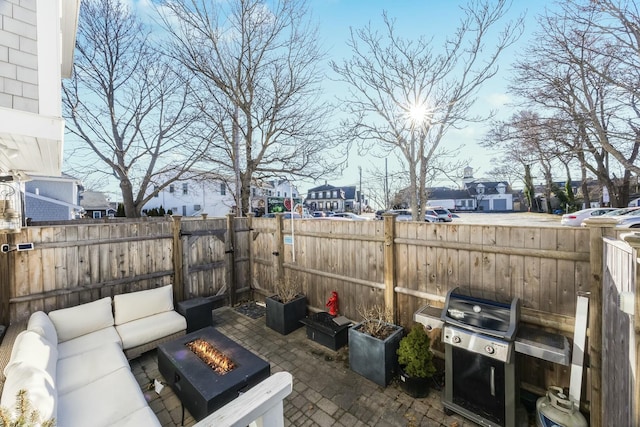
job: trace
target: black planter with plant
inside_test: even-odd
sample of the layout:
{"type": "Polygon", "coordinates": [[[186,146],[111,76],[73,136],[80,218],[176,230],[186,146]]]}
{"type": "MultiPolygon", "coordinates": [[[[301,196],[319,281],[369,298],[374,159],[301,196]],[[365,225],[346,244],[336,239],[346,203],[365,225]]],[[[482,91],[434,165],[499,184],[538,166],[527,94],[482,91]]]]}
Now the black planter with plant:
{"type": "Polygon", "coordinates": [[[266,310],[266,325],[281,334],[286,335],[301,327],[303,325],[300,321],[306,317],[307,301],[306,296],[298,293],[296,289],[292,286],[290,280],[280,284],[276,285],[276,294],[265,298],[266,310]]]}
{"type": "Polygon", "coordinates": [[[436,371],[433,361],[433,354],[430,347],[431,341],[422,324],[416,323],[408,334],[400,340],[399,347],[397,351],[398,358],[398,362],[400,366],[400,383],[403,390],[414,398],[425,397],[428,395],[432,378],[436,371]]]}
{"type": "Polygon", "coordinates": [[[360,314],[364,317],[364,321],[349,329],[349,358],[350,368],[355,372],[383,387],[389,384],[397,369],[397,350],[403,334],[403,328],[388,321],[391,316],[378,307],[373,307],[372,309],[362,310],[360,314]]]}

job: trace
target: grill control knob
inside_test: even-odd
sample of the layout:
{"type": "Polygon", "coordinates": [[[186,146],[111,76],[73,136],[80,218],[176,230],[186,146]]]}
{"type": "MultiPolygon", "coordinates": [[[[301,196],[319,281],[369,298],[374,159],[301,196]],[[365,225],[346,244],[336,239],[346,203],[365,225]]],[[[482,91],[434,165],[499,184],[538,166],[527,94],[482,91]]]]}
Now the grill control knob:
{"type": "Polygon", "coordinates": [[[486,346],[485,347],[485,351],[489,354],[494,354],[495,352],[495,348],[493,346],[489,345],[488,345],[486,346]]]}
{"type": "Polygon", "coordinates": [[[459,344],[461,342],[461,338],[459,336],[455,336],[455,334],[452,338],[452,342],[456,344],[459,344]]]}

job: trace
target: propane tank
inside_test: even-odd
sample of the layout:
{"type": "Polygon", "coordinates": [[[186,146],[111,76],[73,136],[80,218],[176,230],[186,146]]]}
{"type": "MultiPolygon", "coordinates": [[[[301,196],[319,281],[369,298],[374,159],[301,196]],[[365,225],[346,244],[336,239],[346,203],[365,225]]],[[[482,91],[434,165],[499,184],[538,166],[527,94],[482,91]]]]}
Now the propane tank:
{"type": "Polygon", "coordinates": [[[563,388],[552,386],[548,388],[545,396],[539,398],[536,404],[537,414],[536,418],[538,427],[587,427],[588,425],[585,418],[570,400],[563,392],[563,388]]]}

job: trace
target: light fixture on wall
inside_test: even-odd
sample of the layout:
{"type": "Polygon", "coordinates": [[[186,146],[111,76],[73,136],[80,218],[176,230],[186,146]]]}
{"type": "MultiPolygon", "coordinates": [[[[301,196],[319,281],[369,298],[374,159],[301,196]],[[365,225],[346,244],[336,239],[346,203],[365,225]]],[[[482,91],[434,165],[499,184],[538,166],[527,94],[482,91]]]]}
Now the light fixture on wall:
{"type": "Polygon", "coordinates": [[[16,233],[20,232],[22,224],[21,214],[22,212],[22,204],[21,193],[19,187],[19,183],[15,181],[7,181],[4,179],[0,178],[0,233],[16,233]]]}

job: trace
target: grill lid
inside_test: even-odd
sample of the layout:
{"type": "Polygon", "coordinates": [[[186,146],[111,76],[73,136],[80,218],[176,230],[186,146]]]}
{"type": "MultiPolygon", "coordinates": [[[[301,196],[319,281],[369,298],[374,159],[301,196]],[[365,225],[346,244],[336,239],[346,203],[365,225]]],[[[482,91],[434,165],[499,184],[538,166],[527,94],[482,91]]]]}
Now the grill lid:
{"type": "Polygon", "coordinates": [[[448,292],[442,314],[442,320],[446,323],[479,333],[513,341],[517,332],[520,315],[520,305],[518,297],[510,298],[496,293],[472,289],[468,287],[457,287],[448,292]]]}

